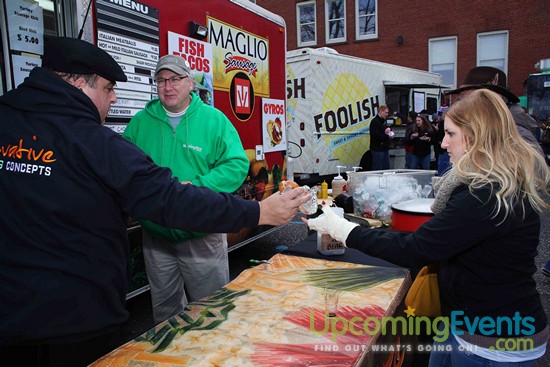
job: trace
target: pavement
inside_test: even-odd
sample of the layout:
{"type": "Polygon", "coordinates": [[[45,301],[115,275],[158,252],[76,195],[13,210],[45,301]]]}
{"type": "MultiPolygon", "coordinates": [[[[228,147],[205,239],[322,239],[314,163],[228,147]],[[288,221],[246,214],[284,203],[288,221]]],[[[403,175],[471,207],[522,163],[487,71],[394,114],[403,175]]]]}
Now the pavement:
{"type": "MultiPolygon", "coordinates": [[[[229,253],[231,279],[233,279],[244,270],[256,264],[249,262],[250,259],[265,260],[291,246],[303,241],[310,233],[298,216],[293,221],[262,238],[229,253]]],[[[547,317],[550,321],[550,277],[543,275],[540,270],[550,257],[550,210],[541,216],[541,227],[539,253],[535,260],[539,270],[534,276],[547,317]]],[[[130,312],[130,319],[125,325],[121,344],[134,338],[153,327],[150,302],[149,291],[130,300],[127,307],[130,312]]],[[[545,355],[534,367],[550,367],[550,341],[545,355]]]]}

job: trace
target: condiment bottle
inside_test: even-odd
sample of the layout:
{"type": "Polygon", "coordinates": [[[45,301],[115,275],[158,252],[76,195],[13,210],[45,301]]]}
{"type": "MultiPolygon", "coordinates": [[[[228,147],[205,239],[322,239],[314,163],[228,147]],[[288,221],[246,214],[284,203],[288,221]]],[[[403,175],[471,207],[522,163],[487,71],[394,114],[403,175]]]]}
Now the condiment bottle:
{"type": "Polygon", "coordinates": [[[321,199],[325,199],[328,198],[328,183],[327,185],[326,181],[323,181],[322,185],[321,183],[321,199]]]}
{"type": "Polygon", "coordinates": [[[344,184],[345,186],[346,182],[340,173],[340,168],[345,168],[345,166],[337,166],[338,174],[332,181],[331,185],[332,189],[332,197],[334,198],[343,192],[344,184]]]}
{"type": "MultiPolygon", "coordinates": [[[[317,231],[317,249],[321,254],[330,256],[331,255],[340,255],[345,253],[345,246],[341,242],[337,241],[331,237],[327,234],[322,234],[317,231]]],[[[339,207],[331,207],[330,209],[337,215],[343,219],[344,213],[344,209],[339,207]]]]}

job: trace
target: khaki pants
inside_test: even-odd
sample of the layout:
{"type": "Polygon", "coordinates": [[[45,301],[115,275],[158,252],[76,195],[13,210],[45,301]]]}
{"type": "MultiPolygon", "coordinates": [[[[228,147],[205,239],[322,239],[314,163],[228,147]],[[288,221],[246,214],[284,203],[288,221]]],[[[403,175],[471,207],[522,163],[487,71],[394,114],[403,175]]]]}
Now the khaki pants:
{"type": "Polygon", "coordinates": [[[150,283],[154,323],[157,324],[182,311],[189,301],[194,301],[210,295],[229,282],[229,266],[226,234],[209,234],[204,237],[188,240],[177,244],[152,237],[143,230],[143,252],[148,279],[150,283]]]}

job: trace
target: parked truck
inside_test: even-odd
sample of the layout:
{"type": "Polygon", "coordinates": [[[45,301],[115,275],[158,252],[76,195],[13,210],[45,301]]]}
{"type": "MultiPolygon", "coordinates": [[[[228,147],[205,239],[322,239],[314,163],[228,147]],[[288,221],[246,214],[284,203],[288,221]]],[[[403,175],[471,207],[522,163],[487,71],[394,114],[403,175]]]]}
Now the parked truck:
{"type": "Polygon", "coordinates": [[[530,74],[527,79],[526,84],[527,88],[526,102],[526,106],[529,114],[533,114],[537,116],[540,121],[546,122],[550,115],[550,58],[539,60],[535,66],[539,69],[539,73],[530,74]]]}
{"type": "Polygon", "coordinates": [[[439,74],[341,54],[327,48],[317,49],[306,48],[287,52],[287,118],[289,139],[288,144],[289,170],[297,182],[313,184],[324,181],[329,182],[337,172],[337,166],[346,166],[350,172],[353,166],[359,167],[360,160],[369,148],[370,140],[369,130],[370,122],[377,113],[380,105],[388,105],[391,113],[389,123],[396,134],[390,152],[393,169],[404,168],[404,150],[402,144],[406,127],[406,115],[411,109],[419,112],[425,110],[430,114],[437,112],[440,105],[442,78],[439,74]]]}

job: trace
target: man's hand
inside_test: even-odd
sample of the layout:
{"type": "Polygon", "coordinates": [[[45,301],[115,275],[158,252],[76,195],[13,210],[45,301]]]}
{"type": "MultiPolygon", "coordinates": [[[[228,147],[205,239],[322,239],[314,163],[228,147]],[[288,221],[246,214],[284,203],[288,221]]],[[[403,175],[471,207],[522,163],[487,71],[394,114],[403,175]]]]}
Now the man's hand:
{"type": "Polygon", "coordinates": [[[290,222],[296,215],[300,206],[311,199],[311,194],[305,192],[303,188],[299,187],[281,194],[276,193],[259,202],[260,208],[260,212],[259,225],[265,224],[274,225],[281,225],[290,222]]]}

